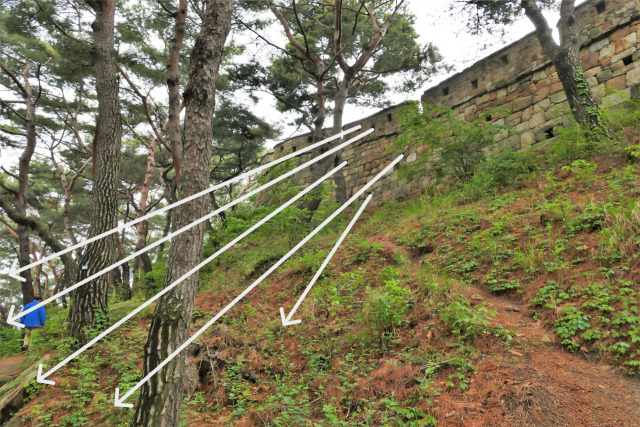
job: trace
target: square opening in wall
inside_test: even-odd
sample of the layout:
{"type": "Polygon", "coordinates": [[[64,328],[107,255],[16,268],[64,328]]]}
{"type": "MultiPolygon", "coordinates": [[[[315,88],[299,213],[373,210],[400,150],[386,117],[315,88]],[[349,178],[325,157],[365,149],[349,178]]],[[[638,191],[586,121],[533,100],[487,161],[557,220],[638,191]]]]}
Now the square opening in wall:
{"type": "Polygon", "coordinates": [[[491,115],[487,115],[485,118],[485,121],[489,122],[492,121],[492,117],[491,115]]]}
{"type": "Polygon", "coordinates": [[[509,60],[508,55],[505,55],[501,56],[501,59],[504,64],[507,65],[509,64],[509,60]]]}
{"type": "Polygon", "coordinates": [[[393,117],[392,113],[388,113],[387,116],[388,121],[391,122],[393,121],[393,117]]]}
{"type": "Polygon", "coordinates": [[[281,145],[279,148],[279,149],[281,153],[284,149],[284,146],[281,145]]]}
{"type": "Polygon", "coordinates": [[[628,55],[630,56],[625,57],[622,59],[624,66],[628,66],[628,65],[632,64],[633,60],[632,55],[628,55]]]}
{"type": "Polygon", "coordinates": [[[313,138],[314,137],[310,136],[307,138],[307,142],[310,143],[312,142],[313,138]]]}
{"type": "Polygon", "coordinates": [[[478,79],[475,79],[471,81],[471,84],[474,89],[477,89],[478,87],[478,79]]]}
{"type": "Polygon", "coordinates": [[[550,128],[544,131],[546,138],[546,139],[550,139],[554,137],[555,136],[553,128],[550,128]]]}
{"type": "Polygon", "coordinates": [[[292,152],[296,152],[297,148],[296,146],[292,146],[292,152]]]}
{"type": "Polygon", "coordinates": [[[445,96],[449,95],[449,89],[450,88],[446,87],[444,88],[443,89],[443,95],[445,96]]]}
{"type": "Polygon", "coordinates": [[[605,1],[601,1],[595,5],[595,8],[598,14],[601,14],[605,12],[606,8],[606,3],[605,1]]]}

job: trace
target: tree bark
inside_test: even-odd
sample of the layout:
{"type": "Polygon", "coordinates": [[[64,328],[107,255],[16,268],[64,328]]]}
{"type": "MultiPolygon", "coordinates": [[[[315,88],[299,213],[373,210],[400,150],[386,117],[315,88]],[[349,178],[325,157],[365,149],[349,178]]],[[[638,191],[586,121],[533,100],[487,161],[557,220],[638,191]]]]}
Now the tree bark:
{"type": "MultiPolygon", "coordinates": [[[[26,146],[19,159],[18,178],[18,191],[12,190],[16,215],[26,216],[28,191],[30,161],[34,153],[37,140],[35,121],[36,115],[36,106],[32,96],[32,90],[28,78],[31,64],[27,62],[22,74],[23,84],[17,77],[4,63],[0,62],[0,69],[12,80],[24,102],[26,111],[24,117],[26,132],[26,146]]],[[[20,268],[30,264],[30,245],[28,232],[29,228],[24,224],[18,223],[15,236],[18,246],[18,261],[20,268]]],[[[26,280],[21,282],[23,305],[33,301],[34,295],[32,272],[28,269],[19,274],[26,280]]]]}
{"type": "MultiPolygon", "coordinates": [[[[202,27],[193,47],[190,63],[189,81],[184,93],[185,118],[182,157],[189,162],[183,162],[177,190],[181,199],[208,188],[212,136],[212,122],[215,105],[215,87],[224,46],[230,28],[233,0],[207,0],[202,27]]],[[[144,351],[143,376],[151,371],[188,338],[198,277],[196,273],[158,300],[144,351]]],[[[143,385],[137,405],[133,426],[178,426],[180,405],[183,388],[182,380],[185,356],[181,353],[143,385]]],[[[172,243],[165,281],[165,288],[200,262],[204,232],[204,223],[178,235],[172,243]]],[[[205,215],[209,204],[206,196],[175,207],[174,229],[181,227],[205,215]]]]}
{"type": "Polygon", "coordinates": [[[560,19],[558,25],[560,36],[560,45],[553,39],[552,31],[535,0],[522,0],[521,4],[527,16],[534,25],[538,39],[544,51],[555,67],[560,81],[564,90],[574,118],[580,127],[587,131],[602,135],[608,133],[608,125],[600,113],[600,109],[593,97],[589,86],[582,74],[579,59],[580,46],[579,33],[575,12],[575,0],[562,0],[560,7],[560,19]]]}
{"type": "MultiPolygon", "coordinates": [[[[140,192],[141,194],[139,203],[137,204],[136,215],[139,219],[147,213],[148,198],[156,168],[155,159],[156,150],[159,143],[157,138],[150,144],[145,144],[148,151],[147,158],[147,168],[144,180],[140,192]]],[[[136,227],[136,234],[137,236],[135,250],[137,252],[143,249],[147,246],[147,239],[150,220],[148,219],[138,223],[136,227]]],[[[148,252],[144,252],[137,258],[142,268],[144,276],[151,272],[153,268],[152,262],[148,252]]]]}
{"type": "MultiPolygon", "coordinates": [[[[344,111],[348,95],[348,90],[350,79],[345,78],[341,84],[334,102],[334,112],[332,133],[335,134],[342,132],[344,111]]],[[[340,169],[334,176],[334,182],[336,186],[336,201],[342,205],[347,201],[346,181],[343,173],[343,169],[340,169]]],[[[342,162],[342,149],[336,155],[334,159],[334,165],[336,166],[342,162]]],[[[338,145],[342,140],[338,140],[338,145]]]]}
{"type": "MultiPolygon", "coordinates": [[[[92,54],[96,77],[96,88],[98,103],[97,131],[94,143],[94,172],[89,237],[94,237],[117,226],[118,204],[118,192],[121,144],[121,122],[119,104],[118,71],[116,65],[116,53],[114,47],[114,24],[116,0],[87,0],[87,4],[95,11],[95,19],[92,24],[93,34],[92,54]]],[[[72,295],[72,303],[69,315],[69,334],[81,344],[85,344],[88,340],[84,329],[103,325],[98,323],[107,319],[108,306],[109,276],[104,275],[75,290],[72,295]]],[[[117,257],[116,236],[112,234],[88,245],[81,259],[79,281],[114,263],[117,257]]]]}
{"type": "MultiPolygon", "coordinates": [[[[27,139],[25,149],[21,155],[19,161],[19,166],[18,179],[19,177],[18,190],[15,200],[15,206],[18,214],[26,216],[28,191],[29,185],[29,171],[30,163],[36,147],[35,104],[32,98],[32,91],[28,80],[29,64],[27,64],[23,73],[24,85],[22,90],[26,108],[25,120],[27,139]]],[[[19,266],[23,267],[30,264],[29,231],[29,227],[23,224],[18,224],[17,228],[18,256],[19,266]]],[[[23,305],[32,302],[34,298],[33,280],[31,271],[28,269],[19,274],[27,280],[21,282],[23,297],[23,305]]]]}
{"type": "MultiPolygon", "coordinates": [[[[124,263],[121,267],[122,267],[122,273],[119,290],[119,294],[124,302],[130,300],[132,296],[132,290],[130,284],[130,269],[128,263],[124,263]]],[[[121,260],[127,257],[124,249],[124,245],[122,239],[119,235],[116,235],[118,255],[121,260]]]]}
{"type": "MultiPolygon", "coordinates": [[[[312,143],[315,143],[323,139],[323,128],[326,117],[326,101],[324,91],[324,83],[320,77],[317,82],[318,112],[314,121],[314,130],[312,134],[312,143]]],[[[321,194],[323,186],[322,184],[308,193],[307,200],[305,200],[298,205],[298,209],[305,209],[307,213],[304,218],[305,222],[310,222],[314,214],[321,204],[321,194]]],[[[315,182],[327,173],[333,163],[335,156],[329,156],[321,160],[310,165],[310,182],[315,182]]],[[[335,146],[336,142],[333,141],[312,150],[311,157],[315,158],[329,150],[335,146]]],[[[323,66],[317,70],[323,72],[324,68],[323,66]]]]}
{"type": "Polygon", "coordinates": [[[185,26],[188,3],[188,0],[179,0],[174,23],[174,35],[170,43],[169,54],[169,58],[167,68],[167,82],[169,97],[168,120],[168,136],[171,146],[174,168],[177,181],[179,178],[181,169],[182,153],[182,144],[180,132],[180,113],[182,108],[181,103],[179,73],[180,58],[185,32],[185,26]]]}

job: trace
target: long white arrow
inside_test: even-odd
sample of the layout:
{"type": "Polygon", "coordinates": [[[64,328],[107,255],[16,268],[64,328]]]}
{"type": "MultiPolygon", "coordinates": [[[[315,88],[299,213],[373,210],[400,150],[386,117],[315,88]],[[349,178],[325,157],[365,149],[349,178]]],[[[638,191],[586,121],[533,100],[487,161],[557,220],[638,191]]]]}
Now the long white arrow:
{"type": "Polygon", "coordinates": [[[123,402],[161,369],[194,341],[230,309],[241,300],[282,264],[301,247],[320,231],[345,209],[365,192],[369,188],[395,166],[405,155],[400,155],[354,195],[300,242],[248,287],[193,335],[134,386],[125,394],[121,398],[119,388],[115,389],[115,406],[122,407],[133,407],[133,404],[123,402]]]}
{"type": "Polygon", "coordinates": [[[288,316],[285,316],[284,309],[280,306],[280,311],[282,322],[284,327],[291,325],[301,323],[301,320],[297,320],[291,321],[291,319],[320,276],[332,257],[340,246],[362,213],[372,197],[372,194],[369,194],[358,211],[354,216],[330,252],[296,303],[288,316]]]}
{"type": "Polygon", "coordinates": [[[360,129],[359,125],[335,135],[282,157],[238,176],[216,185],[212,186],[205,190],[154,211],[148,214],[127,223],[125,223],[103,233],[78,243],[63,250],[40,259],[21,268],[17,268],[17,259],[12,264],[12,266],[7,275],[13,278],[24,282],[26,279],[18,274],[22,272],[72,251],[104,237],[118,232],[124,228],[131,226],[185,203],[200,197],[230,184],[244,179],[301,154],[312,150],[322,145],[344,136],[360,129]]]}
{"type": "Polygon", "coordinates": [[[42,365],[40,365],[37,378],[37,382],[53,385],[55,382],[44,379],[59,369],[92,346],[104,337],[119,327],[125,322],[181,283],[187,278],[209,263],[248,235],[282,211],[305,195],[315,187],[320,184],[346,165],[346,162],[344,162],[332,170],[278,208],[213,254],[208,258],[186,273],[164,289],[110,327],[51,369],[42,375],[42,365]]]}
{"type": "Polygon", "coordinates": [[[258,188],[223,206],[195,221],[173,232],[140,250],[95,273],[90,276],[31,307],[13,316],[13,306],[11,307],[7,323],[20,328],[25,327],[18,320],[18,319],[59,298],[71,292],[81,286],[110,271],[167,241],[187,230],[217,215],[221,212],[280,182],[312,164],[326,157],[369,134],[375,130],[370,129],[369,130],[341,144],[313,159],[308,161],[258,188]]]}

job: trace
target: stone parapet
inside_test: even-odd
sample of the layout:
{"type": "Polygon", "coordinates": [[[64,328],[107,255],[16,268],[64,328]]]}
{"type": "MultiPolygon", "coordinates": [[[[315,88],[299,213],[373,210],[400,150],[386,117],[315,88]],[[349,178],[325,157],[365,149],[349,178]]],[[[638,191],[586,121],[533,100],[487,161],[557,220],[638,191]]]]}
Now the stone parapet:
{"type": "MultiPolygon", "coordinates": [[[[510,113],[505,123],[516,129],[516,135],[503,135],[497,138],[498,149],[524,149],[549,142],[557,136],[560,127],[567,126],[569,106],[554,67],[545,56],[536,36],[532,33],[481,60],[426,91],[421,100],[426,103],[444,105],[453,109],[460,117],[470,121],[476,119],[485,109],[504,106],[510,113]]],[[[582,48],[579,56],[585,77],[597,101],[612,106],[626,99],[610,89],[636,97],[640,92],[640,0],[593,0],[583,3],[577,10],[577,17],[581,32],[582,48]]],[[[401,104],[386,109],[366,118],[346,125],[345,130],[359,124],[363,130],[374,128],[374,132],[345,149],[342,158],[349,162],[344,170],[348,195],[353,194],[374,174],[384,168],[396,155],[386,151],[399,132],[398,111],[405,105],[401,104]]],[[[433,184],[435,179],[426,171],[405,179],[398,179],[396,170],[373,186],[374,202],[383,202],[415,196],[433,184]]],[[[299,149],[311,143],[310,133],[289,139],[275,146],[273,154],[275,158],[299,149]]],[[[406,150],[407,162],[412,162],[425,150],[424,146],[413,144],[406,150]]],[[[309,170],[295,177],[294,183],[299,186],[309,183],[309,170]]],[[[300,161],[310,160],[310,153],[299,156],[300,161]]]]}

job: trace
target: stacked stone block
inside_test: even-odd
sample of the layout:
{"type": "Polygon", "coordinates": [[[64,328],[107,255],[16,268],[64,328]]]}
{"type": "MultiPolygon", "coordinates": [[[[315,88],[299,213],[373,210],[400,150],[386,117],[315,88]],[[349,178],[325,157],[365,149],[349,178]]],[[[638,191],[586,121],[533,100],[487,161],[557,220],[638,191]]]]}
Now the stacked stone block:
{"type": "MultiPolygon", "coordinates": [[[[546,58],[536,36],[532,33],[465,69],[425,92],[421,100],[426,103],[444,105],[453,109],[459,117],[472,121],[488,108],[503,107],[509,111],[508,118],[493,121],[511,126],[517,131],[513,135],[502,134],[496,138],[499,149],[519,150],[546,143],[556,138],[560,127],[567,127],[570,114],[568,103],[554,67],[546,58]]],[[[617,105],[629,97],[640,96],[640,0],[591,0],[578,7],[577,17],[581,32],[582,49],[579,56],[585,77],[597,101],[605,105],[617,105]]],[[[348,161],[345,173],[348,195],[358,190],[370,177],[384,168],[397,155],[386,151],[399,132],[397,115],[403,104],[383,110],[362,120],[346,125],[345,130],[358,124],[365,130],[375,127],[373,133],[351,145],[343,154],[343,159],[348,161]]],[[[433,184],[433,178],[426,171],[407,180],[399,179],[396,169],[373,187],[375,202],[384,202],[414,196],[433,184]]],[[[310,135],[303,135],[288,140],[274,147],[274,158],[301,148],[311,142],[310,135]]],[[[407,163],[413,162],[426,148],[414,143],[405,152],[407,163]]],[[[297,175],[295,183],[301,185],[309,183],[309,173],[297,175]]],[[[301,161],[310,160],[310,154],[302,154],[301,161]]]]}

